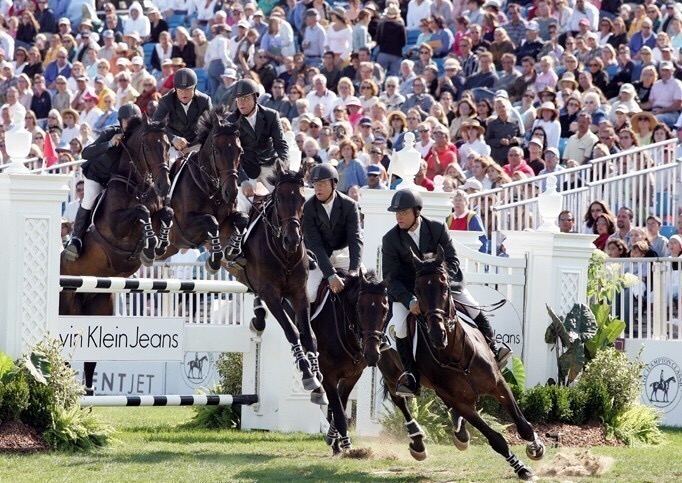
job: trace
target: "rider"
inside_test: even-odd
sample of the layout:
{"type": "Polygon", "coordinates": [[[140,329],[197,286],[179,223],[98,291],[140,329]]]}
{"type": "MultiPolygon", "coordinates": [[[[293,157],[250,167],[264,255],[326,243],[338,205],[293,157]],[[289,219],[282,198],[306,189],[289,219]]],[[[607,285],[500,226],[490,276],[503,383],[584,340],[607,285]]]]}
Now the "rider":
{"type": "MultiPolygon", "coordinates": [[[[240,131],[240,141],[244,152],[240,161],[240,169],[249,179],[259,181],[271,192],[273,188],[270,178],[274,176],[277,171],[278,166],[284,169],[289,168],[288,145],[284,138],[279,113],[274,110],[258,104],[259,92],[258,86],[252,79],[242,79],[236,83],[234,92],[237,108],[227,117],[227,121],[237,125],[240,131]]],[[[226,253],[227,259],[234,260],[241,254],[241,242],[245,234],[248,221],[247,215],[243,213],[235,218],[234,225],[235,229],[228,243],[226,253]]]]}
{"type": "Polygon", "coordinates": [[[338,175],[337,170],[330,164],[319,164],[312,169],[311,176],[315,195],[305,202],[303,216],[303,233],[306,247],[313,252],[317,260],[317,266],[309,272],[307,284],[309,302],[314,302],[319,284],[323,277],[327,279],[332,292],[337,293],[343,290],[345,284],[336,272],[337,268],[352,272],[357,271],[361,265],[363,243],[360,228],[358,204],[351,198],[337,191],[338,175]]]}
{"type": "Polygon", "coordinates": [[[113,125],[106,128],[100,133],[97,139],[83,150],[82,157],[87,160],[82,166],[82,170],[84,177],[84,195],[75,218],[72,237],[65,250],[67,259],[74,262],[79,256],[82,250],[82,239],[89,225],[91,212],[98,196],[109,181],[112,175],[112,170],[117,167],[122,154],[123,147],[122,143],[125,130],[131,119],[135,118],[142,119],[142,112],[136,104],[125,104],[119,108],[118,113],[119,125],[113,125]]]}
{"type": "Polygon", "coordinates": [[[412,344],[408,337],[406,320],[409,313],[420,315],[419,301],[414,294],[416,274],[411,253],[421,258],[428,253],[436,253],[439,246],[443,249],[453,297],[457,301],[463,303],[468,316],[474,321],[487,340],[499,366],[504,367],[512,352],[505,346],[498,348],[494,339],[494,333],[484,312],[478,309],[478,305],[466,288],[454,246],[444,223],[427,218],[421,214],[423,203],[421,195],[415,191],[407,189],[396,192],[387,211],[395,213],[397,225],[385,234],[382,240],[382,263],[383,277],[387,281],[389,298],[392,303],[392,322],[395,326],[396,346],[405,370],[398,382],[396,392],[404,397],[414,397],[419,391],[418,373],[412,350],[412,344]]]}
{"type": "Polygon", "coordinates": [[[197,134],[197,123],[201,115],[212,108],[210,97],[196,89],[198,79],[196,74],[192,69],[182,68],[175,72],[173,80],[173,88],[162,97],[152,119],[156,121],[166,121],[166,129],[172,145],[178,152],[182,152],[194,142],[197,134]]]}

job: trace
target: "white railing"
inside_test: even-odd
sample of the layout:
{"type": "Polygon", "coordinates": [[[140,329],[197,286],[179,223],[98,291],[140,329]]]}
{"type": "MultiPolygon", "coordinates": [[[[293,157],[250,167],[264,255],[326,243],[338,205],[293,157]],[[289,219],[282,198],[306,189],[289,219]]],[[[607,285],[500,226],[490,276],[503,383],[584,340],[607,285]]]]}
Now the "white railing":
{"type": "Polygon", "coordinates": [[[630,273],[636,275],[639,281],[631,287],[625,289],[614,298],[612,314],[625,321],[626,325],[624,336],[631,339],[682,340],[682,329],[680,321],[682,316],[682,291],[680,285],[680,274],[682,270],[682,258],[626,258],[622,259],[606,259],[606,266],[618,274],[630,273]]]}
{"type": "MultiPolygon", "coordinates": [[[[634,226],[644,226],[647,215],[656,214],[662,218],[665,224],[674,225],[677,217],[676,199],[681,170],[675,155],[678,140],[672,139],[593,160],[586,164],[556,173],[558,180],[558,189],[564,196],[564,208],[572,211],[579,223],[590,202],[603,198],[614,211],[623,205],[632,208],[635,212],[634,226]]],[[[472,208],[478,208],[489,236],[494,237],[494,231],[533,229],[539,221],[535,200],[544,188],[548,174],[506,184],[498,188],[471,195],[470,200],[472,208]]]]}
{"type": "Polygon", "coordinates": [[[65,163],[54,164],[48,167],[43,164],[42,167],[31,170],[31,173],[36,174],[74,174],[78,178],[82,176],[81,172],[80,167],[86,160],[78,160],[65,163]]]}
{"type": "MultiPolygon", "coordinates": [[[[244,319],[242,310],[244,306],[244,299],[243,294],[222,293],[198,293],[194,294],[174,293],[153,294],[149,293],[133,293],[129,294],[120,294],[116,310],[116,315],[129,316],[149,316],[184,317],[187,324],[206,324],[236,326],[241,325],[244,319]]],[[[198,280],[235,280],[227,271],[221,270],[215,275],[208,274],[204,267],[204,262],[183,263],[163,262],[155,262],[152,267],[142,267],[135,276],[139,278],[198,280]]]]}

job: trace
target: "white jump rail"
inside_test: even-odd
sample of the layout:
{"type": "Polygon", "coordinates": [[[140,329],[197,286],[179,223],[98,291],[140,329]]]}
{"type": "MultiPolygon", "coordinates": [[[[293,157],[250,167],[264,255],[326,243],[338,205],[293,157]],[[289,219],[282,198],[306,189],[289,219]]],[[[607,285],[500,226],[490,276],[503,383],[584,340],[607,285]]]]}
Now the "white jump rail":
{"type": "Polygon", "coordinates": [[[85,396],[80,399],[80,403],[81,407],[161,407],[184,406],[219,406],[250,405],[257,404],[259,400],[257,394],[248,394],[244,395],[158,395],[120,396],[116,395],[108,396],[85,396]]]}
{"type": "Polygon", "coordinates": [[[219,292],[246,293],[248,289],[245,285],[235,281],[184,280],[168,279],[163,280],[157,279],[133,279],[117,277],[110,278],[89,276],[60,276],[60,291],[91,293],[214,293],[219,292]]]}

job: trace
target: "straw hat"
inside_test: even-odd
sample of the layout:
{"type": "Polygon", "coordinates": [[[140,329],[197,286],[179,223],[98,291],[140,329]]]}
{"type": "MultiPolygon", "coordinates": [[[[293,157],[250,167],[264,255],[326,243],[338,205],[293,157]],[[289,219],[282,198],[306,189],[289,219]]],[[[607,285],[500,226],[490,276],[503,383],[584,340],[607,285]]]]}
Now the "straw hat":
{"type": "Polygon", "coordinates": [[[79,116],[78,112],[73,109],[69,108],[62,110],[61,113],[62,118],[66,116],[67,115],[72,115],[74,118],[76,123],[80,122],[79,121],[79,116]]]}
{"type": "Polygon", "coordinates": [[[384,12],[387,18],[397,18],[400,14],[400,10],[394,4],[390,4],[385,10],[384,12]]]}
{"type": "Polygon", "coordinates": [[[479,135],[484,133],[486,129],[480,123],[477,119],[473,119],[465,121],[461,124],[461,128],[471,128],[471,127],[475,128],[479,131],[479,135]]]}
{"type": "Polygon", "coordinates": [[[332,13],[340,19],[344,21],[346,21],[347,17],[346,16],[346,11],[344,8],[340,7],[336,7],[332,9],[332,13]]]}
{"type": "Polygon", "coordinates": [[[573,72],[565,72],[559,81],[559,85],[561,86],[564,82],[570,82],[573,86],[574,89],[577,89],[579,85],[577,81],[573,72]]]}
{"type": "Polygon", "coordinates": [[[407,125],[406,116],[403,112],[399,111],[393,111],[388,114],[389,123],[394,117],[396,117],[400,118],[404,125],[407,125]]]}
{"type": "Polygon", "coordinates": [[[536,111],[538,117],[542,117],[542,111],[547,110],[551,111],[554,115],[554,119],[555,118],[559,116],[559,110],[558,110],[553,102],[548,101],[543,103],[542,103],[540,107],[538,107],[536,111]]]}
{"type": "Polygon", "coordinates": [[[640,131],[639,124],[643,118],[649,119],[650,129],[652,131],[658,122],[654,115],[647,111],[643,111],[634,115],[631,119],[631,123],[634,131],[639,134],[640,131]]]}

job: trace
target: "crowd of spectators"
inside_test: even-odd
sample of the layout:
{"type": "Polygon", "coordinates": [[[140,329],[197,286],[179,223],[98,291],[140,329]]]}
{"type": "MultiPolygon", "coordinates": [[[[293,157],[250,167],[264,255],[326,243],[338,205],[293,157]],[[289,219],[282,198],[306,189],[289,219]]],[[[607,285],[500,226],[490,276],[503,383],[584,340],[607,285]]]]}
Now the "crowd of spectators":
{"type": "MultiPolygon", "coordinates": [[[[567,0],[422,0],[396,1],[352,0],[347,4],[300,0],[277,1],[161,0],[143,6],[135,0],[122,12],[112,3],[78,0],[81,9],[74,18],[73,5],[62,0],[0,0],[0,97],[3,132],[18,113],[25,113],[26,128],[34,134],[33,156],[43,157],[46,135],[57,150],[60,161],[78,160],[84,147],[104,128],[117,122],[116,109],[123,104],[134,101],[148,115],[155,110],[160,97],[172,88],[172,74],[183,65],[202,73],[202,86],[216,104],[230,104],[231,85],[244,76],[256,80],[262,89],[261,104],[279,110],[285,130],[292,130],[306,163],[332,162],[337,165],[344,193],[356,186],[386,190],[396,181],[388,178],[391,153],[404,147],[406,132],[413,132],[423,161],[417,181],[432,190],[435,181],[451,192],[474,180],[484,189],[579,165],[593,158],[675,137],[682,105],[682,66],[678,60],[682,42],[682,9],[679,3],[567,0]]],[[[7,158],[3,139],[0,148],[4,162],[7,158]]]]}

